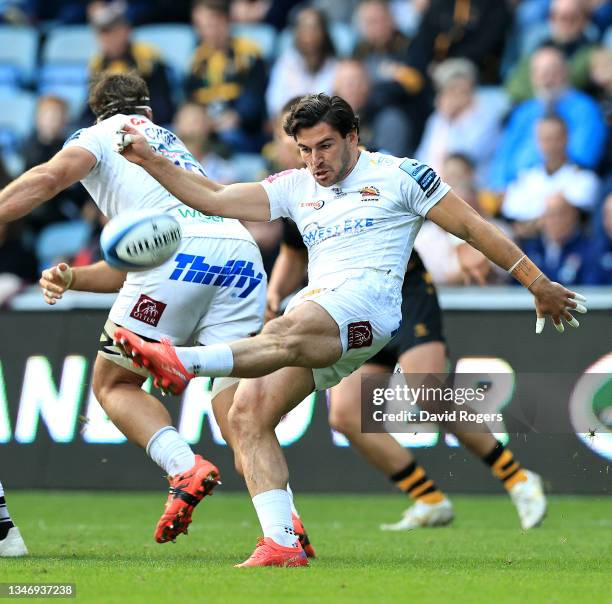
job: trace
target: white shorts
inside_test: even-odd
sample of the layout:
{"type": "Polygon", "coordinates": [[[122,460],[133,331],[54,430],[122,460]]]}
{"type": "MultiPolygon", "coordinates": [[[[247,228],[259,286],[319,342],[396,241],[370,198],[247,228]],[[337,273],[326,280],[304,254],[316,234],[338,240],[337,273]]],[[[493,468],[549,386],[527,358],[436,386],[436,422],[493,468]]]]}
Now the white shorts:
{"type": "Polygon", "coordinates": [[[311,283],[297,294],[290,302],[285,312],[289,312],[303,302],[310,301],[316,302],[330,314],[339,327],[343,353],[339,360],[330,367],[312,369],[316,390],[323,390],[338,384],[342,379],[356,370],[386,345],[399,329],[401,322],[401,280],[377,271],[367,271],[360,274],[323,283],[311,283]]]}
{"type": "MultiPolygon", "coordinates": [[[[158,341],[166,337],[175,345],[206,345],[228,342],[256,334],[262,329],[266,297],[267,280],[259,248],[252,242],[238,239],[202,237],[184,238],[175,256],[159,267],[146,272],[130,272],[109,313],[109,320],[132,331],[145,338],[158,341]]],[[[115,361],[118,352],[112,344],[112,337],[108,323],[101,339],[101,354],[115,361]]]]}

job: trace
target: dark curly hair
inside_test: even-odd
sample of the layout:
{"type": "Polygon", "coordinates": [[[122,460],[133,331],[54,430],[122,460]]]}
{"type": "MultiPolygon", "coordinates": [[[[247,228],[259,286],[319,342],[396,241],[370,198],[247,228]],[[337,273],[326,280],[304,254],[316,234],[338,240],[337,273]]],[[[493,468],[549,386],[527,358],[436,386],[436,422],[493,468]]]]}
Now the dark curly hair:
{"type": "Polygon", "coordinates": [[[92,111],[98,120],[106,119],[114,115],[121,113],[131,114],[136,113],[144,114],[150,102],[148,86],[145,81],[135,72],[123,74],[107,74],[103,73],[90,84],[88,103],[92,111]]]}
{"type": "Polygon", "coordinates": [[[342,98],[338,96],[331,96],[321,93],[304,96],[292,106],[289,114],[284,123],[284,131],[295,139],[301,129],[313,127],[320,123],[326,123],[345,137],[352,131],[359,133],[359,119],[349,104],[342,98]]]}

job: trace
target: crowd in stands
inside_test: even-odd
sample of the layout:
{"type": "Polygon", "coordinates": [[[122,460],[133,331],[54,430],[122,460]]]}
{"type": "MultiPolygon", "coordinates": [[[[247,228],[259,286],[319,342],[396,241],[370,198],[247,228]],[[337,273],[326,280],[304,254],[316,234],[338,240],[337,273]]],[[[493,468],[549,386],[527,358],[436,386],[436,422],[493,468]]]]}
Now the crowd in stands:
{"type": "MultiPolygon", "coordinates": [[[[569,284],[612,284],[612,0],[93,0],[0,0],[0,186],[57,152],[71,132],[94,123],[86,104],[88,82],[101,72],[138,71],[149,85],[155,122],[171,127],[201,162],[210,177],[224,183],[257,179],[296,160],[295,150],[283,139],[279,116],[290,98],[319,91],[343,96],[361,116],[361,142],[366,149],[417,158],[434,168],[476,210],[516,240],[551,278],[569,284]]],[[[35,281],[41,268],[60,259],[83,264],[99,259],[97,240],[104,221],[80,184],[62,193],[18,223],[0,226],[0,301],[23,284],[35,281]]],[[[457,247],[437,226],[426,222],[415,244],[437,284],[464,284],[457,247]]],[[[279,248],[280,225],[250,225],[270,269],[279,248]]],[[[490,270],[489,283],[508,282],[503,271],[490,270]]]]}

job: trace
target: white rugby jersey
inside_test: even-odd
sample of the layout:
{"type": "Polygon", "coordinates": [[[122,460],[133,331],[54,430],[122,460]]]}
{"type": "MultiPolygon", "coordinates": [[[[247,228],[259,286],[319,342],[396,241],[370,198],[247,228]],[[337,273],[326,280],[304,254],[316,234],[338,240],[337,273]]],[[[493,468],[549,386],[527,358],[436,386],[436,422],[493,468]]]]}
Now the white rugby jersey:
{"type": "Polygon", "coordinates": [[[173,215],[181,224],[183,236],[205,236],[248,240],[253,242],[252,237],[238,220],[206,215],[181,203],[141,167],[128,161],[114,150],[114,135],[125,124],[129,124],[143,134],[153,149],[183,169],[205,175],[202,167],[177,136],[140,115],[129,116],[118,114],[91,127],[79,130],[66,141],[65,146],[79,146],[93,154],[98,162],[82,183],[102,212],[109,218],[127,210],[144,210],[161,211],[173,215]]]}
{"type": "Polygon", "coordinates": [[[415,160],[362,151],[355,167],[344,180],[330,187],[320,186],[306,168],[286,171],[270,176],[261,183],[269,196],[271,220],[282,216],[291,218],[297,225],[309,253],[309,280],[317,281],[334,274],[367,268],[387,272],[403,280],[414,241],[427,213],[450,189],[430,167],[415,160]]]}

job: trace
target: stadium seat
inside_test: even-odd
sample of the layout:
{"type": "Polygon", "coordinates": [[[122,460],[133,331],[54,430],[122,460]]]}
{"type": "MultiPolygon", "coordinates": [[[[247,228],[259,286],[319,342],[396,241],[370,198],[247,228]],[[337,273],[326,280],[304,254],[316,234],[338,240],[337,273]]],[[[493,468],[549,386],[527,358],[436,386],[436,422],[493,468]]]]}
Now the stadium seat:
{"type": "Polygon", "coordinates": [[[276,52],[277,36],[276,30],[270,25],[263,23],[250,23],[240,24],[232,24],[231,31],[232,35],[236,37],[242,37],[255,43],[260,47],[263,58],[267,61],[273,60],[276,52]]]}
{"type": "Polygon", "coordinates": [[[38,36],[36,29],[28,27],[0,25],[0,86],[6,85],[11,86],[31,83],[34,78],[37,58],[38,36]]]}
{"type": "Polygon", "coordinates": [[[19,90],[0,91],[0,146],[7,148],[14,144],[17,144],[28,136],[33,130],[36,102],[36,95],[32,93],[19,90]]]}
{"type": "MultiPolygon", "coordinates": [[[[339,22],[332,22],[330,25],[330,33],[338,56],[342,57],[346,57],[351,55],[357,43],[357,36],[354,30],[347,24],[339,22]]],[[[293,28],[287,28],[279,35],[278,50],[277,54],[279,55],[286,51],[289,47],[293,45],[293,28]]]]}
{"type": "Polygon", "coordinates": [[[191,26],[180,24],[165,24],[163,25],[146,25],[135,28],[133,32],[134,40],[151,44],[158,49],[165,62],[173,71],[175,76],[182,80],[189,68],[191,58],[196,45],[196,36],[191,26]]]}
{"type": "Polygon", "coordinates": [[[70,120],[77,120],[83,113],[87,99],[88,88],[86,83],[76,83],[48,82],[39,86],[39,95],[51,95],[59,97],[66,101],[68,105],[69,115],[70,120]]]}
{"type": "Polygon", "coordinates": [[[77,254],[86,244],[89,238],[91,231],[90,224],[82,220],[75,220],[52,224],[46,227],[42,230],[36,243],[36,253],[41,271],[50,266],[59,258],[68,258],[77,254]]]}
{"type": "Polygon", "coordinates": [[[94,31],[90,26],[72,25],[74,26],[60,26],[50,31],[48,38],[43,47],[42,58],[43,65],[56,64],[83,64],[87,65],[95,53],[97,48],[94,31]]]}

